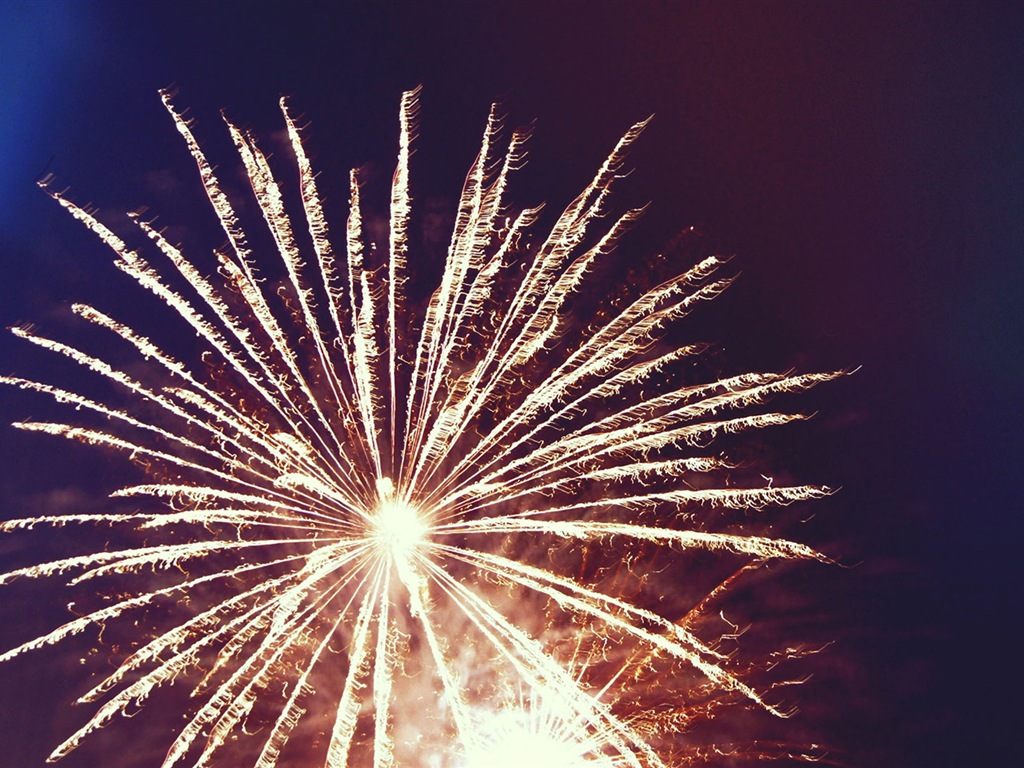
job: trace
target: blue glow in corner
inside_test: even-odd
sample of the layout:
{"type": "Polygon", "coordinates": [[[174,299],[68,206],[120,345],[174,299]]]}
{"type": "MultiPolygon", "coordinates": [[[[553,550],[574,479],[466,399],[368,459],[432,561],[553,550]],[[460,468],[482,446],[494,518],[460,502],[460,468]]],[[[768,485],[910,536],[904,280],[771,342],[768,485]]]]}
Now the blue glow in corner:
{"type": "Polygon", "coordinates": [[[87,62],[75,61],[88,48],[90,3],[71,0],[53,0],[46,2],[9,0],[0,4],[0,47],[4,61],[0,71],[0,227],[7,233],[21,221],[21,203],[33,192],[33,180],[46,170],[62,119],[60,105],[88,68],[87,62]]]}

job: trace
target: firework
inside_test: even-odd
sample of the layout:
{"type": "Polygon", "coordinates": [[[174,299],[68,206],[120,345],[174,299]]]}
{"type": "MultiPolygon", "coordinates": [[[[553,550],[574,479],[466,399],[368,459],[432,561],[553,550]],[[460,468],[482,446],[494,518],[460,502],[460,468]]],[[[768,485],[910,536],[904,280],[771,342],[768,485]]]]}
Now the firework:
{"type": "Polygon", "coordinates": [[[703,351],[700,345],[669,347],[661,340],[665,330],[729,285],[715,256],[611,309],[602,308],[584,332],[570,319],[581,290],[641,211],[608,218],[609,194],[626,153],[645,125],[628,130],[584,191],[556,219],[546,236],[535,235],[541,208],[513,210],[506,189],[523,160],[527,132],[514,130],[508,140],[493,108],[462,192],[440,284],[427,302],[410,299],[410,148],[414,141],[418,93],[402,96],[398,163],[391,188],[389,239],[380,258],[364,232],[358,174],[351,173],[348,222],[341,234],[329,228],[299,127],[285,100],[280,103],[297,169],[301,215],[284,204],[288,191],[251,134],[226,121],[267,232],[256,233],[242,218],[169,93],[162,98],[194,161],[227,243],[206,268],[136,213],[139,248],[45,183],[52,197],[110,246],[118,266],[203,346],[193,362],[97,308],[78,303],[73,311],[145,362],[145,375],[21,327],[16,336],[77,363],[111,388],[107,399],[9,375],[3,383],[45,394],[96,418],[93,425],[19,421],[15,426],[126,453],[150,478],[113,492],[143,505],[137,512],[32,517],[2,524],[7,533],[52,527],[107,526],[130,543],[9,571],[0,583],[26,578],[117,584],[89,612],[2,655],[4,661],[99,627],[146,626],[113,671],[80,698],[95,707],[90,720],[52,752],[57,759],[161,688],[187,680],[194,701],[162,765],[250,764],[270,768],[290,749],[328,765],[504,765],[514,742],[520,762],[557,768],[674,765],[704,760],[702,750],[671,747],[671,734],[730,701],[785,714],[697,625],[732,577],[686,610],[658,610],[658,574],[669,554],[715,553],[739,571],[771,559],[826,559],[804,544],[749,533],[728,515],[820,497],[829,489],[813,486],[739,485],[720,443],[730,435],[804,418],[763,407],[774,395],[806,389],[840,374],[757,373],[679,384],[671,374],[703,351]],[[659,678],[673,704],[643,708],[641,690],[659,678]],[[279,261],[255,256],[268,232],[279,261]]]}

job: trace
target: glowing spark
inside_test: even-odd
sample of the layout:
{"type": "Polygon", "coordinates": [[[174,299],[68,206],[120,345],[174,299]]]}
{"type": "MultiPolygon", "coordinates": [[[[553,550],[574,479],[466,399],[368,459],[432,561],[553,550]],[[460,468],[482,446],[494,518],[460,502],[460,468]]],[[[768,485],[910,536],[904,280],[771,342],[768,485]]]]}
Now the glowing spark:
{"type": "Polygon", "coordinates": [[[135,513],[31,517],[0,523],[2,533],[96,523],[124,533],[114,546],[8,571],[0,585],[22,577],[66,579],[69,586],[117,578],[117,586],[90,611],[1,655],[0,662],[99,627],[114,633],[119,623],[152,628],[81,700],[97,706],[90,719],[52,753],[55,760],[165,686],[187,679],[195,700],[161,765],[252,764],[261,768],[317,760],[327,766],[425,764],[479,768],[652,768],[697,763],[716,751],[681,748],[671,735],[736,700],[785,716],[775,697],[714,643],[738,633],[703,629],[734,574],[686,608],[643,595],[659,569],[647,567],[652,550],[718,552],[742,573],[769,559],[827,559],[804,544],[751,533],[727,516],[822,497],[828,488],[745,481],[719,444],[730,435],[784,424],[804,417],[768,410],[767,402],[842,374],[751,373],[704,383],[674,378],[703,347],[663,348],[662,332],[729,285],[715,256],[645,291],[621,309],[600,311],[588,332],[575,336],[568,321],[590,273],[641,213],[630,209],[606,226],[610,190],[644,122],[629,129],[587,187],[528,248],[541,209],[510,210],[505,192],[525,156],[526,131],[514,131],[502,156],[502,122],[492,109],[478,158],[466,178],[439,287],[421,312],[404,292],[415,263],[410,247],[410,176],[418,90],[402,97],[398,165],[392,182],[389,251],[382,259],[366,246],[358,177],[351,173],[344,255],[337,255],[301,133],[284,100],[281,106],[297,168],[305,234],[295,230],[275,169],[249,133],[226,122],[268,232],[247,231],[184,116],[162,95],[228,243],[208,263],[190,257],[137,214],[139,248],[44,183],[53,198],[111,247],[116,265],[204,345],[200,361],[183,361],[139,331],[88,305],[74,305],[75,314],[118,339],[146,362],[146,376],[25,328],[15,335],[80,366],[111,391],[90,396],[12,375],[0,381],[75,407],[89,423],[18,422],[14,426],[124,452],[150,474],[150,482],[120,488],[112,496],[141,499],[135,513]],[[637,690],[654,678],[676,698],[669,708],[645,707],[637,690]],[[270,236],[281,264],[259,263],[254,243],[270,236]],[[509,685],[529,694],[509,706],[509,685]],[[141,571],[161,571],[161,579],[132,579],[141,571]]]}

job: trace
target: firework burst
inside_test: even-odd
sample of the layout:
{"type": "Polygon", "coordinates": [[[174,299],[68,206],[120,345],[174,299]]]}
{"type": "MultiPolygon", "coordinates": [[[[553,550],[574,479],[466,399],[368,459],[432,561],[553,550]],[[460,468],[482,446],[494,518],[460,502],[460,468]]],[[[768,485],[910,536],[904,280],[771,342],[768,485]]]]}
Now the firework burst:
{"type": "Polygon", "coordinates": [[[79,303],[73,311],[145,360],[145,376],[23,327],[15,335],[83,367],[117,394],[98,399],[50,384],[7,375],[3,383],[44,394],[96,417],[93,426],[33,421],[14,426],[120,451],[145,468],[149,481],[114,491],[143,505],[137,512],[31,517],[2,524],[7,533],[52,527],[105,526],[136,536],[134,543],[11,570],[0,583],[29,578],[117,584],[89,612],[1,655],[3,661],[106,625],[153,626],[81,700],[94,705],[92,717],[51,754],[56,760],[161,688],[188,680],[194,701],[162,764],[283,766],[289,748],[334,768],[348,765],[541,766],[555,768],[682,765],[710,759],[708,751],[675,743],[671,736],[729,703],[743,702],[781,716],[780,704],[697,627],[732,577],[684,611],[659,609],[658,571],[685,553],[714,553],[740,572],[772,559],[826,559],[806,545],[744,531],[728,515],[820,497],[829,489],[815,486],[738,485],[720,443],[730,435],[804,418],[763,407],[774,395],[806,389],[840,374],[755,373],[681,385],[669,374],[702,352],[699,345],[667,348],[663,331],[729,286],[719,258],[710,257],[575,332],[569,318],[588,276],[608,256],[640,210],[608,219],[608,198],[626,152],[645,126],[634,125],[544,237],[534,235],[541,209],[511,210],[506,187],[523,160],[527,132],[505,133],[494,109],[463,189],[440,284],[422,308],[408,298],[410,222],[409,159],[415,132],[417,91],[402,96],[398,162],[391,189],[389,238],[382,259],[368,243],[360,206],[361,180],[351,173],[349,219],[342,233],[330,230],[297,122],[284,100],[281,107],[297,169],[301,216],[284,204],[287,191],[251,134],[225,121],[280,263],[256,257],[257,242],[168,93],[163,101],[189,149],[227,241],[208,270],[138,214],[131,215],[146,247],[133,247],[96,217],[44,183],[52,197],[110,246],[117,267],[165,306],[204,349],[193,363],[98,309],[79,303]],[[639,704],[655,679],[672,695],[655,707],[639,704]]]}

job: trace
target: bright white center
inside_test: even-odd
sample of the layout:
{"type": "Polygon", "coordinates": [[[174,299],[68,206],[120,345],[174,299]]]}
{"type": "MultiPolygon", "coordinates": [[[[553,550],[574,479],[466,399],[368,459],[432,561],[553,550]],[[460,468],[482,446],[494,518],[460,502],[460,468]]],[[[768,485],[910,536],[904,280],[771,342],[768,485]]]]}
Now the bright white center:
{"type": "Polygon", "coordinates": [[[379,494],[378,505],[372,518],[373,535],[379,546],[397,562],[407,562],[417,547],[423,541],[428,529],[418,509],[404,501],[394,498],[394,487],[389,478],[383,478],[377,482],[379,494]]]}
{"type": "Polygon", "coordinates": [[[585,768],[585,762],[570,745],[535,733],[524,733],[515,738],[510,735],[491,744],[489,748],[479,754],[471,755],[466,768],[585,768]]]}
{"type": "Polygon", "coordinates": [[[485,726],[482,743],[467,752],[463,768],[607,768],[612,764],[604,756],[589,754],[589,749],[577,734],[570,733],[568,728],[522,712],[506,711],[494,715],[489,723],[485,726]]]}

